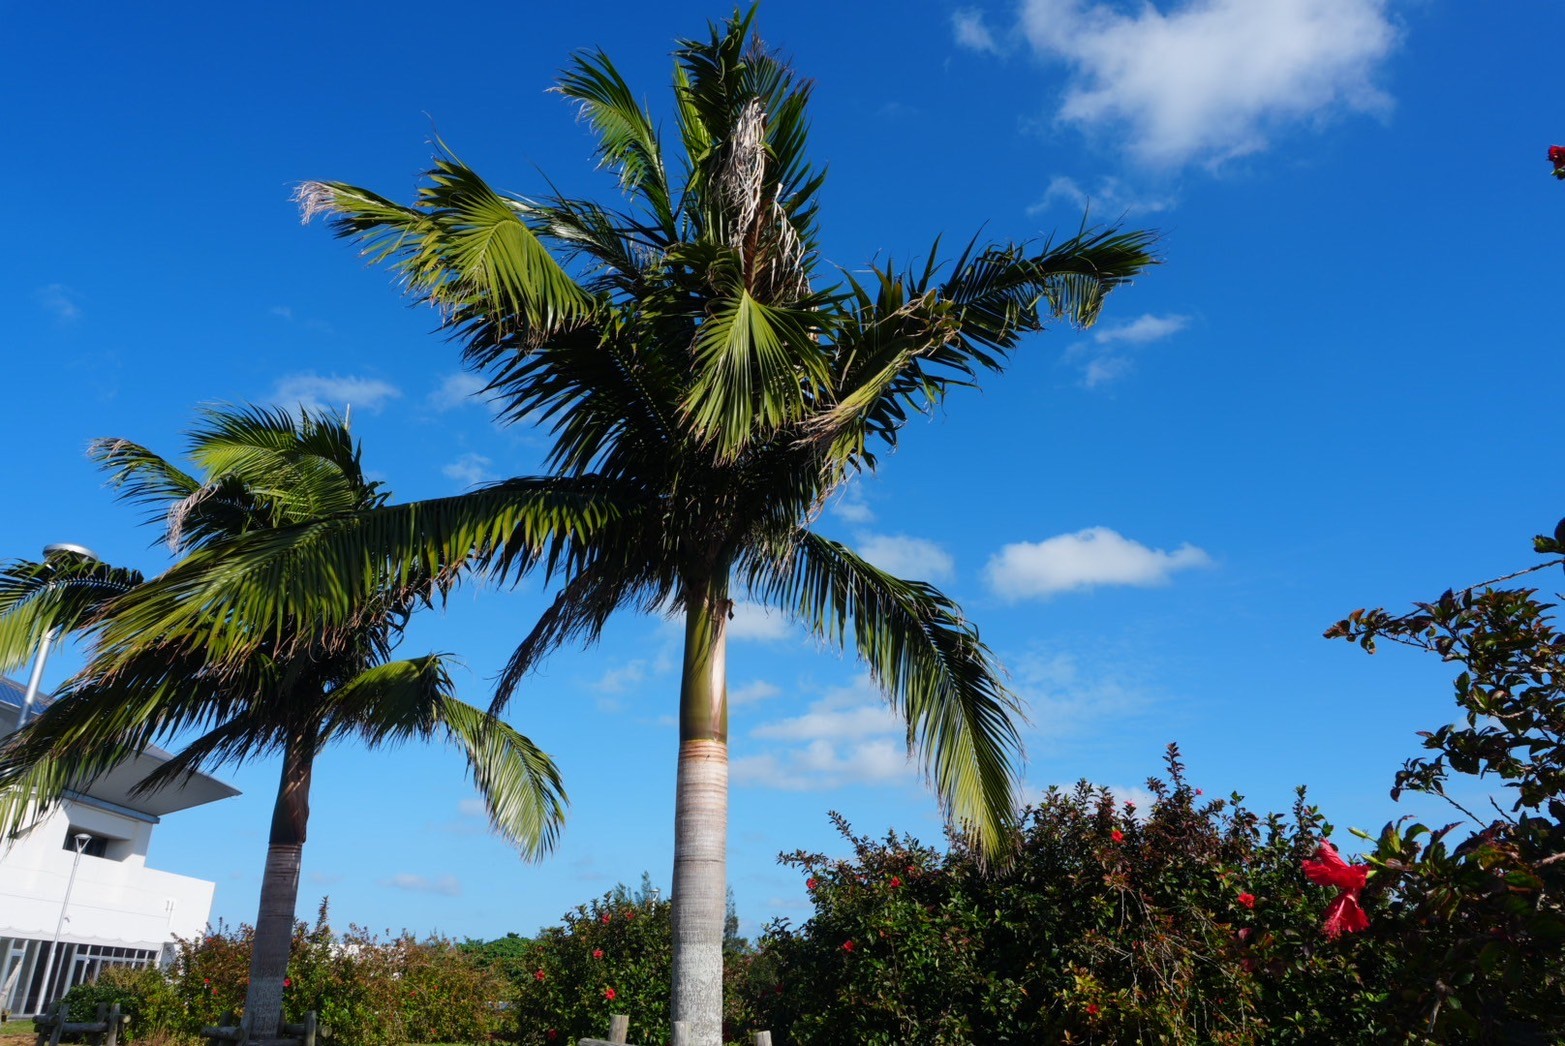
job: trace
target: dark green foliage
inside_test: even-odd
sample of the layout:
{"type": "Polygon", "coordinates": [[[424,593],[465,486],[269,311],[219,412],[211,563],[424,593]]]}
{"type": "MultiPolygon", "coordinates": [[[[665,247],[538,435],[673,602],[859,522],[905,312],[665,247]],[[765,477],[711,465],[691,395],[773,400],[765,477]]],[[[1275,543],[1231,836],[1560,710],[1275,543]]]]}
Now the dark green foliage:
{"type": "MultiPolygon", "coordinates": [[[[1495,589],[1486,585],[1444,595],[1396,617],[1382,609],[1357,611],[1326,632],[1374,651],[1381,638],[1433,653],[1460,668],[1453,684],[1460,720],[1423,735],[1428,755],[1409,760],[1396,777],[1393,798],[1406,790],[1447,797],[1465,821],[1437,829],[1421,824],[1387,824],[1371,859],[1402,926],[1409,973],[1391,1000],[1408,1024],[1429,1028],[1440,1040],[1509,1043],[1565,1041],[1565,907],[1565,638],[1556,627],[1553,604],[1540,601],[1534,589],[1495,589]],[[1446,793],[1452,774],[1499,783],[1508,801],[1479,815],[1446,793]]],[[[1536,538],[1536,551],[1556,556],[1565,551],[1564,520],[1553,536],[1536,538]]],[[[1531,570],[1559,565],[1558,557],[1531,570]]]]}
{"type": "Polygon", "coordinates": [[[858,836],[837,822],[855,850],[852,861],[801,852],[783,858],[806,876],[817,913],[799,929],[778,921],[759,944],[770,985],[758,976],[750,986],[759,1027],[770,1027],[781,1043],[837,1043],[848,1028],[857,1044],[1085,1042],[1257,1043],[1382,1042],[1371,1026],[1384,969],[1375,940],[1354,937],[1328,943],[1320,933],[1320,916],[1329,895],[1305,881],[1299,863],[1329,827],[1301,797],[1291,817],[1259,817],[1231,800],[1203,800],[1186,782],[1175,749],[1169,749],[1169,780],[1148,782],[1156,800],[1147,812],[1116,805],[1109,792],[1082,785],[1072,792],[1053,790],[1024,815],[1015,860],[994,872],[957,839],[945,854],[893,832],[880,841],[858,836]]]}

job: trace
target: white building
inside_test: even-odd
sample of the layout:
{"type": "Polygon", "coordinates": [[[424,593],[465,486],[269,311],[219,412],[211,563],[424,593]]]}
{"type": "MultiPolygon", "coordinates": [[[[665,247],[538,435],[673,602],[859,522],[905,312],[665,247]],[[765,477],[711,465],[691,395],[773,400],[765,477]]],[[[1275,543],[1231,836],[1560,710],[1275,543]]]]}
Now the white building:
{"type": "MultiPolygon", "coordinates": [[[[14,842],[0,841],[0,1008],[30,1014],[77,983],[92,979],[105,965],[159,962],[174,937],[193,937],[203,932],[208,922],[215,884],[147,867],[152,828],[170,813],[237,795],[237,790],[202,773],[147,796],[131,797],[131,788],[170,756],[159,749],[151,749],[76,792],[14,842]],[[64,906],[65,916],[58,949],[50,949],[64,906]],[[87,836],[78,858],[77,836],[87,836]]],[[[0,737],[16,729],[25,689],[0,677],[0,737]]]]}

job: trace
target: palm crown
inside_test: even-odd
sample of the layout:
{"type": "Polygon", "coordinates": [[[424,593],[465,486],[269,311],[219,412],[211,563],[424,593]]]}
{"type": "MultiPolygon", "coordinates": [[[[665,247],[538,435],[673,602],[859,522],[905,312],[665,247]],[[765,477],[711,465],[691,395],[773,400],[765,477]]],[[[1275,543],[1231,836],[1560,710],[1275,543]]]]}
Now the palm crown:
{"type": "MultiPolygon", "coordinates": [[[[408,587],[470,569],[503,581],[537,570],[559,586],[556,598],[511,657],[498,683],[498,708],[540,658],[563,643],[594,639],[619,608],[683,612],[688,626],[681,704],[681,791],[675,821],[685,817],[685,744],[717,743],[726,767],[725,631],[734,581],[835,646],[853,644],[908,725],[909,747],[921,756],[945,811],[987,852],[1001,852],[1008,841],[1019,747],[1015,704],[988,649],[954,603],[929,585],[892,576],[808,526],[825,500],[855,472],[872,468],[912,414],[935,408],[951,389],[1003,368],[1010,353],[1049,316],[1090,325],[1107,293],[1152,263],[1150,234],[1106,229],[1036,244],[971,244],[947,264],[937,251],[910,267],[871,266],[865,279],[827,266],[820,257],[815,197],[822,178],[805,159],[807,86],[751,37],[752,11],[678,46],[673,77],[676,174],[671,176],[658,126],[602,52],[579,52],[557,85],[597,135],[597,159],[620,177],[620,207],[558,196],[523,198],[500,194],[444,147],[410,207],[346,183],[307,182],[297,192],[306,221],[321,213],[372,260],[396,268],[412,293],[436,307],[469,365],[484,372],[505,421],[539,423],[553,435],[545,476],[513,479],[452,498],[352,511],[236,540],[220,558],[198,551],[162,579],[128,596],[102,635],[109,663],[133,649],[136,634],[195,635],[220,657],[241,659],[268,639],[235,623],[306,619],[337,627],[389,574],[408,587]]],[[[676,930],[694,891],[681,881],[682,843],[676,840],[676,930]]],[[[721,889],[710,906],[720,935],[721,889]]]]}

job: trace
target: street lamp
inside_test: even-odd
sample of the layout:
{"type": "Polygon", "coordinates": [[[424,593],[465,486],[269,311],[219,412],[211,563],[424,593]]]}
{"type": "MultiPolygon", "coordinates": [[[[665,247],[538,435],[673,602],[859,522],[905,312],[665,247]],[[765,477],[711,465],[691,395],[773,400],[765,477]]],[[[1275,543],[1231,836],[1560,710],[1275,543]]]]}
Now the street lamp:
{"type": "MultiPolygon", "coordinates": [[[[17,723],[18,730],[26,723],[32,706],[39,690],[45,665],[52,645],[57,639],[61,630],[56,627],[47,630],[41,638],[17,723]]],[[[99,559],[95,552],[83,546],[70,543],[56,543],[45,546],[43,553],[46,561],[53,554],[70,554],[93,560],[99,559]]]]}
{"type": "Polygon", "coordinates": [[[75,855],[62,904],[58,921],[45,966],[40,990],[46,997],[40,1000],[43,1004],[38,1013],[44,1013],[47,1009],[47,996],[54,967],[72,890],[83,851],[92,840],[92,836],[86,832],[79,832],[72,837],[75,844],[75,855]]]}

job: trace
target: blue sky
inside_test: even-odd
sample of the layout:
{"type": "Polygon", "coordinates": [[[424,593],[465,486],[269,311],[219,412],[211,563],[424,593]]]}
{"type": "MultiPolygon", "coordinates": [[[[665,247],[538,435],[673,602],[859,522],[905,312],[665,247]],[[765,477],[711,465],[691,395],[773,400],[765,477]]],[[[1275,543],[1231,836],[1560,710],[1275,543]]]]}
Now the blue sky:
{"type": "MultiPolygon", "coordinates": [[[[1556,97],[1565,8],[1534,0],[1492,9],[1453,0],[1162,0],[1155,4],[1033,0],[1017,5],[770,3],[760,30],[816,83],[812,155],[831,168],[821,210],[827,258],[849,269],[969,238],[1022,239],[1075,230],[1083,216],[1159,228],[1166,263],[1114,298],[1094,331],[1054,330],[1026,344],[1007,373],[907,429],[902,448],[828,510],[820,525],[887,567],[936,580],[961,600],[1029,703],[1027,787],[1089,779],[1134,793],[1175,739],[1207,795],[1241,790],[1258,809],[1283,809],[1302,782],[1335,823],[1373,828],[1416,807],[1386,797],[1393,772],[1453,710],[1443,667],[1394,650],[1370,658],[1319,633],[1355,606],[1402,603],[1519,567],[1562,511],[1554,451],[1564,367],[1556,304],[1565,187],[1550,178],[1545,149],[1565,137],[1556,97]]],[[[175,455],[200,403],[350,403],[368,464],[405,500],[535,470],[543,440],[525,428],[497,428],[428,314],[319,226],[301,228],[289,191],[301,179],[347,180],[407,200],[438,136],[500,188],[612,195],[612,179],[591,168],[588,132],[546,88],[571,49],[600,45],[664,114],[671,43],[727,9],[684,2],[537,11],[515,3],[442,13],[410,5],[42,5],[0,1],[0,62],[12,172],[0,337],[8,405],[0,555],[33,557],[46,542],[74,541],[151,572],[167,563],[134,510],[115,503],[83,455],[91,437],[123,436],[175,455]]],[[[625,617],[594,650],[557,655],[512,704],[511,718],[558,758],[574,803],[562,846],[550,861],[527,867],[486,831],[453,750],[329,751],[318,766],[300,912],[329,894],[339,923],[483,936],[532,931],[618,881],[669,879],[679,630],[667,621],[625,617]]],[[[776,618],[741,607],[732,660],[731,879],[745,926],[808,913],[801,882],[774,863],[779,850],[845,850],[826,820],[832,808],[875,835],[892,826],[937,840],[938,814],[860,670],[776,618]]],[[[218,881],[215,917],[252,919],[277,766],[263,762],[224,772],[246,795],[171,819],[157,832],[153,864],[218,881]]],[[[458,654],[463,693],[478,703],[544,597],[528,589],[463,592],[414,626],[404,649],[458,654]]]]}

